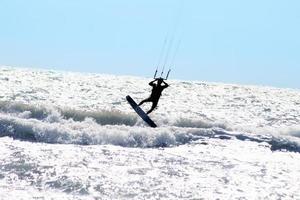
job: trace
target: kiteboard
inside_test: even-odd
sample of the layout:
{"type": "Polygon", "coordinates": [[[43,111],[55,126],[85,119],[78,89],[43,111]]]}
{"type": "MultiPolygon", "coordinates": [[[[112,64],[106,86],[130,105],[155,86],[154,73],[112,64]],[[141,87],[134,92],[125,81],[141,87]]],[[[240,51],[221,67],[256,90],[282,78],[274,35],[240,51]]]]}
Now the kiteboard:
{"type": "Polygon", "coordinates": [[[137,104],[129,95],[127,96],[126,97],[126,98],[128,102],[138,115],[150,126],[154,128],[158,126],[151,120],[151,119],[137,104]]]}

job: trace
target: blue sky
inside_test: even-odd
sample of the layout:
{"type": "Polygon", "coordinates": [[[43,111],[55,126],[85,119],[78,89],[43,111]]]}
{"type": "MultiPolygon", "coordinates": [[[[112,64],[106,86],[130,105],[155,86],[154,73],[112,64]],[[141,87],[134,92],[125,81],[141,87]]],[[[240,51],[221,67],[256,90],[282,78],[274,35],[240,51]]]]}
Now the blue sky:
{"type": "MultiPolygon", "coordinates": [[[[177,79],[264,85],[299,88],[300,60],[300,1],[294,0],[255,0],[247,1],[229,0],[225,1],[217,0],[208,1],[192,0],[153,0],[149,1],[133,0],[28,0],[1,0],[0,5],[0,65],[19,66],[65,70],[151,77],[155,70],[167,35],[168,41],[173,41],[169,58],[173,57],[175,47],[180,40],[180,45],[174,61],[170,78],[177,79]]],[[[172,59],[168,59],[166,69],[171,65],[172,59]]]]}

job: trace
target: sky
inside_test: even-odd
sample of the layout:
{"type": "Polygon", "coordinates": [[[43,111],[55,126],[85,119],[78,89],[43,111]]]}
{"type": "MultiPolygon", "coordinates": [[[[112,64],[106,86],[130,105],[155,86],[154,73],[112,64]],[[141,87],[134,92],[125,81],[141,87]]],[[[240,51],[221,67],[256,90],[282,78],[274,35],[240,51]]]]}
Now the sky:
{"type": "Polygon", "coordinates": [[[300,58],[300,1],[294,0],[253,0],[249,1],[231,0],[213,0],[209,1],[195,0],[125,0],[11,0],[0,0],[0,65],[38,68],[123,75],[131,75],[151,78],[158,65],[159,70],[172,68],[170,79],[190,80],[258,85],[264,85],[280,87],[300,88],[300,58]]]}

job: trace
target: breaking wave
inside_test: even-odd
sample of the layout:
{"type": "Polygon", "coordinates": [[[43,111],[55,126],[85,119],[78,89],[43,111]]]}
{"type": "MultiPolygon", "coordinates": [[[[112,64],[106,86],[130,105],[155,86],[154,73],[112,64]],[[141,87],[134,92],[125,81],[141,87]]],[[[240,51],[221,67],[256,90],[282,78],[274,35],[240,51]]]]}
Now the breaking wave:
{"type": "Polygon", "coordinates": [[[179,145],[188,144],[195,142],[199,143],[206,144],[208,139],[215,138],[224,140],[232,139],[236,139],[244,141],[249,141],[261,143],[269,145],[271,150],[283,150],[295,152],[300,152],[300,143],[298,142],[281,137],[275,137],[271,135],[254,135],[246,133],[238,133],[230,132],[220,129],[189,128],[167,127],[154,129],[146,127],[134,127],[122,125],[107,125],[103,126],[98,124],[95,120],[88,118],[81,122],[75,121],[71,119],[58,122],[54,122],[50,123],[41,121],[36,119],[26,119],[0,114],[0,137],[8,136],[17,139],[48,143],[68,144],[91,145],[116,145],[126,147],[140,147],[145,148],[152,147],[170,147],[179,145]]]}
{"type": "Polygon", "coordinates": [[[70,109],[65,109],[59,108],[43,105],[33,106],[22,103],[0,102],[0,111],[7,113],[14,114],[26,118],[32,118],[40,120],[50,119],[54,116],[59,116],[59,118],[69,119],[73,119],[75,121],[83,121],[87,118],[93,118],[98,124],[105,125],[120,125],[122,124],[130,126],[136,125],[137,119],[134,115],[126,114],[116,110],[108,111],[105,110],[101,111],[85,111],[70,109]]]}
{"type": "Polygon", "coordinates": [[[296,152],[300,152],[300,127],[279,130],[278,134],[272,134],[272,131],[267,131],[263,133],[252,134],[248,132],[239,132],[233,131],[225,124],[186,119],[181,118],[159,128],[154,129],[142,125],[137,118],[131,115],[117,111],[86,112],[66,109],[51,108],[44,106],[32,106],[20,103],[0,102],[0,137],[8,136],[17,139],[37,142],[65,144],[92,145],[115,145],[127,147],[143,147],[141,148],[167,147],[195,143],[207,144],[208,139],[215,138],[224,140],[233,139],[256,142],[268,145],[271,150],[280,150],[296,152]]]}
{"type": "Polygon", "coordinates": [[[195,120],[183,118],[179,118],[172,124],[175,126],[186,128],[221,128],[227,130],[232,130],[225,124],[212,122],[200,120],[195,120]]]}

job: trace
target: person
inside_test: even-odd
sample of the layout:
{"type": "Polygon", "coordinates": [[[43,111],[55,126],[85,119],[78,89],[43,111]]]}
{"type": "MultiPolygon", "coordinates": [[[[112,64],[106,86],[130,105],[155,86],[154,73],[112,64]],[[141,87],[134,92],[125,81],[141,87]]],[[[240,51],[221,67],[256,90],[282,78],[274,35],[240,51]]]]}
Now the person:
{"type": "Polygon", "coordinates": [[[156,79],[150,82],[149,85],[152,86],[152,91],[150,97],[142,101],[138,104],[139,106],[146,102],[152,102],[152,106],[150,110],[146,113],[149,114],[157,107],[158,102],[163,90],[169,86],[164,80],[163,78],[156,78],[156,79]],[[157,83],[154,82],[158,81],[157,82],[157,83]]]}

